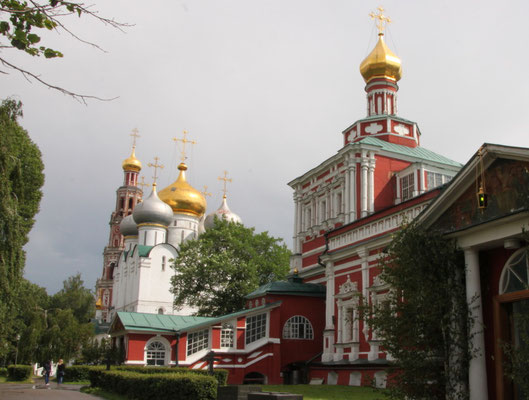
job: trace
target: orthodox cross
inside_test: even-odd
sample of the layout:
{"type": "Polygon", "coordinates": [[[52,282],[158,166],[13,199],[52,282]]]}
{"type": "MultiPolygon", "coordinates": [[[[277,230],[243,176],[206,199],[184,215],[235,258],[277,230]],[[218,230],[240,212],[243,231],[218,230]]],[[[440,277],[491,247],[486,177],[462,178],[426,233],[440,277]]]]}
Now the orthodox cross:
{"type": "Polygon", "coordinates": [[[211,197],[212,195],[212,193],[208,192],[207,189],[209,187],[205,186],[204,185],[204,189],[205,190],[201,191],[201,193],[204,197],[209,196],[211,197]]]}
{"type": "Polygon", "coordinates": [[[183,137],[182,139],[174,137],[172,140],[176,142],[176,143],[181,142],[182,144],[181,158],[181,162],[185,162],[186,158],[185,148],[187,143],[194,144],[196,144],[196,141],[187,139],[187,132],[185,129],[183,132],[183,137]]]}
{"type": "Polygon", "coordinates": [[[149,163],[148,164],[149,167],[153,167],[155,170],[153,178],[153,186],[156,185],[156,181],[158,177],[157,174],[157,172],[158,168],[163,169],[164,167],[163,165],[159,164],[158,163],[159,159],[158,157],[154,157],[155,162],[153,163],[155,164],[149,163]]]}
{"type": "Polygon", "coordinates": [[[372,19],[378,20],[376,23],[377,29],[378,27],[379,35],[384,34],[384,30],[387,25],[388,24],[392,22],[391,19],[383,14],[384,10],[384,8],[380,6],[378,8],[377,6],[378,14],[373,13],[372,11],[369,15],[372,19]]]}
{"type": "Polygon", "coordinates": [[[129,135],[132,137],[133,137],[133,146],[135,149],[136,145],[136,139],[140,137],[139,132],[137,128],[135,128],[132,130],[132,134],[129,135]]]}
{"type": "Polygon", "coordinates": [[[224,171],[224,177],[218,177],[218,181],[219,180],[223,181],[223,190],[224,196],[222,197],[226,198],[227,189],[226,186],[227,182],[232,182],[232,179],[227,177],[228,172],[226,171],[224,171]]]}
{"type": "Polygon", "coordinates": [[[141,176],[141,182],[138,183],[138,186],[141,186],[142,190],[143,191],[145,187],[149,186],[149,184],[145,183],[145,177],[143,176],[141,176]]]}

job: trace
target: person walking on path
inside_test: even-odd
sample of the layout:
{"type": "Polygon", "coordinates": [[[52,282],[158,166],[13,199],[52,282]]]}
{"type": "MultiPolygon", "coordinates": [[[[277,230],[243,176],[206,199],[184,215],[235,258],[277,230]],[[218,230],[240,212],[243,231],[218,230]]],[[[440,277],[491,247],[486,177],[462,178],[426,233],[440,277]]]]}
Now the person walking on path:
{"type": "Polygon", "coordinates": [[[63,359],[59,359],[57,366],[57,373],[56,371],[58,385],[61,385],[63,382],[64,377],[65,373],[65,366],[63,362],[63,359]]]}
{"type": "Polygon", "coordinates": [[[52,361],[48,360],[43,364],[43,374],[46,386],[49,386],[49,380],[51,372],[51,362],[52,361]]]}

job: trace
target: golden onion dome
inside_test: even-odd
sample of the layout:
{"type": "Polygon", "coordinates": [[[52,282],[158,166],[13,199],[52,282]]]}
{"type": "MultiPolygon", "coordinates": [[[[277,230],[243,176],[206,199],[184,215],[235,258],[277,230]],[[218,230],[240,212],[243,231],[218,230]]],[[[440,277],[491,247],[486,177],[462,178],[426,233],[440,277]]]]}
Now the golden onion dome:
{"type": "Polygon", "coordinates": [[[133,146],[131,156],[123,161],[122,166],[123,170],[126,171],[131,171],[138,172],[141,170],[142,166],[140,161],[136,158],[135,153],[135,146],[133,146]]]}
{"type": "Polygon", "coordinates": [[[187,169],[186,163],[180,163],[178,167],[180,171],[178,178],[175,182],[162,190],[158,194],[159,198],[171,207],[174,213],[181,213],[200,217],[205,213],[206,207],[206,201],[202,193],[195,189],[186,181],[185,172],[187,169]]]}
{"type": "Polygon", "coordinates": [[[363,60],[360,66],[360,71],[366,83],[375,78],[384,78],[396,81],[400,80],[402,75],[401,60],[388,48],[383,39],[383,33],[379,33],[379,40],[372,52],[363,60]]]}

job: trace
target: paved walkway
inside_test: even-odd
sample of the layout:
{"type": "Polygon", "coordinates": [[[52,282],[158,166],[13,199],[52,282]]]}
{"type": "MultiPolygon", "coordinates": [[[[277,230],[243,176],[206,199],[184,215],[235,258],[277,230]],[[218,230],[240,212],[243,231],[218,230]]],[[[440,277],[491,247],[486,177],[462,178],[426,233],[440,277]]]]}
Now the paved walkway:
{"type": "Polygon", "coordinates": [[[82,385],[76,385],[64,384],[59,387],[55,382],[51,382],[49,387],[45,386],[43,378],[34,378],[34,384],[26,384],[6,383],[0,384],[0,399],[5,400],[20,400],[43,399],[76,400],[90,400],[99,399],[101,398],[91,395],[82,393],[79,391],[82,385]]]}

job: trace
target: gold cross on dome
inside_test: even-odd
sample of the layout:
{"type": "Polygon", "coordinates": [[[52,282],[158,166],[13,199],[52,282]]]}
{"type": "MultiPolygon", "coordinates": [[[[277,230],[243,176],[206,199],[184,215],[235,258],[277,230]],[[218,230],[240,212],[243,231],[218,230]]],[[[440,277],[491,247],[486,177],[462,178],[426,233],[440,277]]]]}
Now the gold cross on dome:
{"type": "Polygon", "coordinates": [[[141,180],[138,184],[138,186],[141,186],[142,190],[143,191],[145,187],[149,186],[149,184],[145,183],[145,177],[143,176],[141,176],[141,180]]]}
{"type": "Polygon", "coordinates": [[[384,34],[384,30],[387,25],[388,24],[392,22],[392,20],[388,17],[383,14],[384,10],[384,8],[380,6],[378,8],[377,6],[378,14],[376,14],[372,12],[368,15],[373,19],[377,20],[376,25],[378,29],[379,34],[384,34]]]}
{"type": "Polygon", "coordinates": [[[208,185],[207,187],[205,184],[203,192],[202,190],[201,193],[204,197],[209,196],[211,197],[212,195],[213,194],[207,191],[208,187],[208,185]]]}
{"type": "Polygon", "coordinates": [[[227,177],[228,172],[226,171],[224,171],[224,176],[222,177],[218,177],[218,181],[219,180],[223,181],[223,189],[224,197],[226,197],[227,189],[226,184],[227,186],[227,182],[232,182],[232,179],[227,177]]]}
{"type": "Polygon", "coordinates": [[[137,128],[135,128],[132,130],[132,134],[129,135],[132,137],[133,137],[133,147],[136,147],[136,139],[140,137],[139,132],[137,128]]]}
{"type": "Polygon", "coordinates": [[[176,142],[176,143],[181,142],[182,144],[181,158],[181,162],[185,162],[186,158],[185,148],[187,143],[194,144],[196,144],[196,141],[187,139],[187,132],[185,129],[183,132],[183,137],[182,139],[174,137],[172,140],[176,142]]]}
{"type": "Polygon", "coordinates": [[[155,162],[154,163],[148,163],[149,168],[150,167],[152,167],[156,170],[155,171],[153,178],[153,186],[156,185],[157,177],[158,179],[157,172],[158,168],[163,169],[164,167],[163,165],[159,164],[158,163],[159,159],[158,157],[154,157],[155,162]]]}

